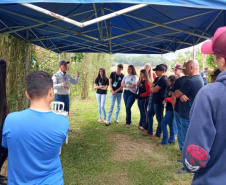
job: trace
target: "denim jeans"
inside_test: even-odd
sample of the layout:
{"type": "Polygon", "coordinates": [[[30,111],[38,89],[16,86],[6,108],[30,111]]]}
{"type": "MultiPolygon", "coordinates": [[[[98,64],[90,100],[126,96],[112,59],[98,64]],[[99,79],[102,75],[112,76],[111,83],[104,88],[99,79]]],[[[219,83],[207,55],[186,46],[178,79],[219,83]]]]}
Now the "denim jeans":
{"type": "Polygon", "coordinates": [[[142,98],[138,99],[138,105],[140,112],[140,119],[139,126],[142,126],[144,128],[146,127],[148,120],[147,113],[148,97],[144,98],[142,98]]]}
{"type": "Polygon", "coordinates": [[[55,94],[54,99],[54,101],[59,101],[64,103],[65,104],[64,108],[64,112],[65,111],[69,112],[69,96],[66,96],[55,94]]]}
{"type": "Polygon", "coordinates": [[[115,103],[116,100],[117,102],[117,107],[115,113],[115,121],[118,121],[119,114],[121,109],[121,103],[122,93],[117,93],[114,95],[111,94],[110,96],[111,102],[110,101],[110,106],[108,114],[108,120],[107,120],[110,124],[111,122],[111,120],[112,116],[115,103]]]}
{"type": "Polygon", "coordinates": [[[102,112],[103,114],[104,120],[106,120],[106,114],[105,105],[107,94],[100,94],[96,93],[96,97],[98,104],[99,119],[100,118],[102,118],[102,112]]]}
{"type": "Polygon", "coordinates": [[[148,99],[148,123],[146,127],[143,128],[149,131],[147,132],[152,135],[153,135],[153,122],[152,124],[150,123],[154,121],[153,120],[153,118],[155,114],[154,107],[154,103],[152,101],[153,94],[150,94],[149,98],[148,99]]]}
{"type": "Polygon", "coordinates": [[[173,111],[166,111],[165,117],[163,119],[161,125],[162,130],[163,134],[163,138],[161,142],[162,145],[166,145],[169,143],[167,142],[171,142],[174,143],[175,141],[174,126],[173,128],[174,124],[173,126],[174,118],[173,111]],[[169,125],[170,134],[170,138],[168,140],[168,132],[167,125],[169,125]]]}
{"type": "Polygon", "coordinates": [[[155,135],[158,137],[161,137],[161,133],[162,131],[161,127],[161,123],[163,119],[163,117],[164,105],[162,104],[157,104],[153,103],[153,104],[148,111],[148,134],[154,135],[153,134],[153,120],[154,114],[156,114],[156,118],[158,122],[157,130],[155,135]]]}
{"type": "Polygon", "coordinates": [[[188,128],[190,121],[189,119],[185,119],[180,117],[181,127],[181,131],[182,135],[181,133],[182,139],[181,138],[182,142],[182,151],[183,149],[183,148],[186,136],[188,128]]]}
{"type": "Polygon", "coordinates": [[[182,141],[182,137],[181,124],[179,115],[174,109],[174,120],[177,126],[178,131],[177,138],[180,151],[182,151],[183,145],[182,141]]]}
{"type": "Polygon", "coordinates": [[[129,125],[130,125],[132,121],[131,120],[131,108],[135,101],[136,95],[130,91],[128,90],[124,90],[124,99],[126,110],[126,124],[129,125]]]}
{"type": "Polygon", "coordinates": [[[178,135],[178,130],[177,125],[175,119],[175,117],[173,123],[174,130],[174,134],[177,135],[178,135]]]}

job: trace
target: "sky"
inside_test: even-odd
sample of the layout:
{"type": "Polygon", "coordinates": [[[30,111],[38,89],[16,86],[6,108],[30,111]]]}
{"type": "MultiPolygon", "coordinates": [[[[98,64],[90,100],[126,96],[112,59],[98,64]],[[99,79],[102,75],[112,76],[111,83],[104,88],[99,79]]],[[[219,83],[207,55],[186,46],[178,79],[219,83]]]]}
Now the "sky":
{"type": "MultiPolygon", "coordinates": [[[[174,53],[171,53],[163,54],[163,58],[167,58],[169,60],[175,60],[177,55],[179,54],[183,54],[187,51],[190,50],[188,51],[193,51],[193,47],[191,47],[187,48],[178,50],[174,53]]],[[[119,54],[122,55],[129,57],[132,56],[138,56],[143,54],[119,54]]],[[[194,49],[200,48],[198,49],[200,49],[203,43],[203,42],[201,43],[197,45],[196,45],[194,49]]],[[[157,56],[161,57],[161,55],[159,54],[150,54],[153,56],[157,56]]],[[[118,55],[117,53],[116,55],[118,55]]]]}

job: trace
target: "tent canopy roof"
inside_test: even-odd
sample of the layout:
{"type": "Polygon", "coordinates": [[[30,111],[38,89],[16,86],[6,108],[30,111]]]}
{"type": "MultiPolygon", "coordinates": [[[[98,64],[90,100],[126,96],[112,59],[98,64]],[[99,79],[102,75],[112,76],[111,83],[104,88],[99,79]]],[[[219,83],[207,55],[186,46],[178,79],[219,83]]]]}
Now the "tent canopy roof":
{"type": "Polygon", "coordinates": [[[119,53],[161,54],[171,52],[175,52],[176,50],[192,46],[212,37],[217,28],[226,25],[225,17],[226,1],[222,0],[192,0],[188,1],[178,0],[163,0],[160,2],[157,0],[123,0],[127,3],[120,3],[120,0],[108,0],[107,2],[102,0],[45,0],[41,1],[33,0],[1,0],[0,5],[0,34],[11,34],[16,37],[27,41],[58,53],[65,52],[96,52],[119,53]],[[141,3],[145,3],[135,10],[124,12],[121,14],[91,23],[90,21],[110,14],[117,11],[124,10],[130,7],[135,7],[141,3]],[[18,3],[32,3],[36,6],[51,11],[51,16],[25,6],[18,3]],[[65,22],[65,18],[57,19],[55,13],[66,17],[75,22],[65,22]]]}

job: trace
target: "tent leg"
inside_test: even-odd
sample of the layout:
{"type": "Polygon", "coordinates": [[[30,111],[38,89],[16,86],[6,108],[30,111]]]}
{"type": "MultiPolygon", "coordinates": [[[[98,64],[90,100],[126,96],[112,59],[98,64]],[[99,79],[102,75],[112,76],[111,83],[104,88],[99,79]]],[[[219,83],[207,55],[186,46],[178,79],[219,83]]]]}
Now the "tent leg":
{"type": "MultiPolygon", "coordinates": [[[[29,44],[27,41],[26,48],[26,59],[25,74],[27,78],[27,74],[28,76],[30,66],[29,61],[29,44]]],[[[29,108],[28,107],[29,102],[27,97],[25,95],[25,109],[29,108]]]]}
{"type": "Polygon", "coordinates": [[[59,53],[59,63],[61,60],[61,53],[59,53]]]}
{"type": "Polygon", "coordinates": [[[193,54],[192,52],[193,56],[193,61],[195,58],[195,46],[193,44],[193,54]]]}

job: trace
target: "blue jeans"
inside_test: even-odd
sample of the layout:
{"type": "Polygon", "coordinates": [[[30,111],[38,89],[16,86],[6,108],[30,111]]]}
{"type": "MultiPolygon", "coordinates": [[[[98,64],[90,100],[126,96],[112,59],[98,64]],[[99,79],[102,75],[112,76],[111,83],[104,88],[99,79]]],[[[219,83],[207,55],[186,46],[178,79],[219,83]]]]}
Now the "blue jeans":
{"type": "Polygon", "coordinates": [[[174,134],[177,135],[178,135],[178,130],[177,125],[175,119],[175,117],[173,123],[174,130],[174,134]]]}
{"type": "Polygon", "coordinates": [[[148,101],[148,123],[146,127],[143,128],[149,131],[147,132],[152,135],[153,135],[153,124],[154,123],[150,124],[152,120],[153,123],[153,118],[155,114],[154,107],[154,103],[152,101],[153,94],[150,94],[148,101]]]}
{"type": "Polygon", "coordinates": [[[173,125],[174,119],[173,111],[166,111],[165,117],[163,119],[161,125],[162,130],[163,134],[163,138],[161,142],[162,145],[166,145],[169,143],[167,142],[175,143],[175,138],[174,129],[173,125]],[[170,133],[170,137],[168,140],[168,132],[167,125],[169,125],[170,133]]]}
{"type": "Polygon", "coordinates": [[[122,93],[117,93],[114,95],[111,94],[110,96],[111,102],[110,101],[110,106],[108,114],[108,120],[107,120],[110,124],[111,122],[111,120],[112,116],[115,103],[116,99],[117,101],[117,106],[115,114],[115,121],[118,121],[118,119],[121,107],[121,103],[122,93]]]}
{"type": "Polygon", "coordinates": [[[99,118],[102,118],[102,114],[103,112],[104,120],[106,120],[106,115],[105,104],[107,95],[105,94],[100,94],[96,93],[96,97],[98,104],[98,105],[99,118]]]}
{"type": "Polygon", "coordinates": [[[174,109],[174,120],[177,126],[178,131],[177,138],[180,151],[182,151],[183,145],[182,141],[182,137],[181,124],[179,115],[174,109]]]}
{"type": "Polygon", "coordinates": [[[146,127],[148,119],[147,116],[147,109],[148,101],[148,97],[144,98],[142,98],[138,99],[138,105],[140,112],[140,119],[139,126],[142,126],[144,128],[146,127]]]}
{"type": "Polygon", "coordinates": [[[135,101],[136,95],[130,91],[128,90],[124,90],[124,99],[126,110],[126,124],[129,125],[130,125],[132,121],[131,120],[131,108],[135,101]]]}
{"type": "Polygon", "coordinates": [[[182,135],[181,133],[182,139],[181,137],[182,145],[182,151],[183,149],[183,148],[186,136],[188,128],[190,121],[189,119],[185,119],[180,117],[181,129],[181,131],[182,135]]]}
{"type": "MultiPolygon", "coordinates": [[[[59,101],[64,103],[65,104],[64,108],[64,112],[65,111],[69,112],[69,95],[67,96],[55,94],[54,99],[54,101],[59,101]]],[[[61,107],[60,108],[61,110],[61,107]]]]}
{"type": "Polygon", "coordinates": [[[153,103],[153,104],[148,111],[148,134],[154,135],[153,134],[153,120],[154,114],[156,114],[156,118],[158,122],[157,130],[155,135],[158,137],[161,137],[161,131],[162,133],[161,127],[161,123],[163,119],[163,117],[164,105],[162,104],[157,104],[153,103]]]}

